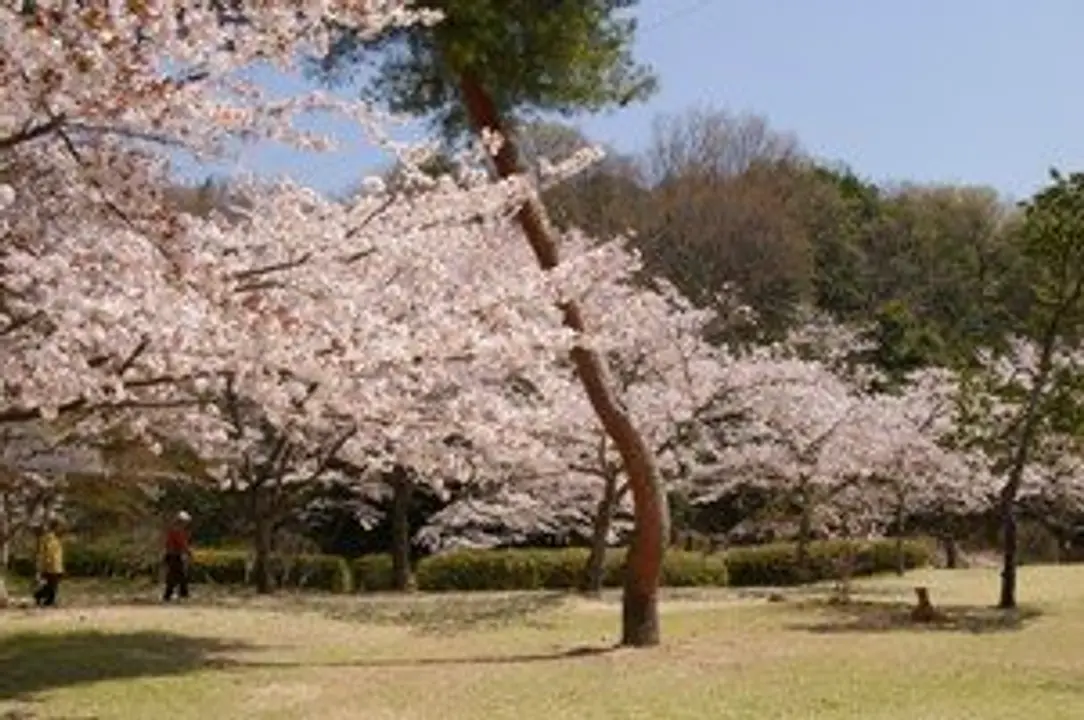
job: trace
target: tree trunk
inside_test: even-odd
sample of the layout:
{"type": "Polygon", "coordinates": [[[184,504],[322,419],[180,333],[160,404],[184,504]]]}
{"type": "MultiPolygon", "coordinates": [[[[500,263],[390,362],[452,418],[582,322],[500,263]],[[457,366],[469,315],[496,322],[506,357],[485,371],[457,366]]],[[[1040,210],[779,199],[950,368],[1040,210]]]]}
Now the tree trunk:
{"type": "Polygon", "coordinates": [[[273,586],[271,562],[273,527],[267,506],[266,489],[257,485],[254,490],[254,523],[255,527],[254,548],[255,553],[253,571],[255,587],[259,594],[271,594],[273,586]]]}
{"type": "Polygon", "coordinates": [[[1016,605],[1017,557],[1018,553],[1018,524],[1016,514],[1016,502],[1026,466],[1029,460],[1031,447],[1037,433],[1039,420],[1038,405],[1049,370],[1044,373],[1043,368],[1048,368],[1050,360],[1045,353],[1040,362],[1040,370],[1029,398],[1023,427],[1006,482],[1002,489],[1000,498],[1003,550],[1000,593],[998,607],[1004,609],[1014,609],[1016,605]]]}
{"type": "Polygon", "coordinates": [[[942,535],[941,540],[943,545],[945,556],[946,569],[958,569],[959,565],[959,551],[955,536],[950,532],[942,535]]]}
{"type": "Polygon", "coordinates": [[[799,521],[798,534],[796,548],[796,566],[799,583],[807,583],[811,576],[809,549],[812,533],[812,510],[808,496],[803,492],[801,515],[799,521]]]}
{"type": "MultiPolygon", "coordinates": [[[[660,641],[657,597],[668,530],[667,500],[660,484],[654,458],[639,431],[614,394],[604,361],[595,351],[577,346],[571,352],[571,358],[593,409],[620,454],[633,499],[634,511],[634,530],[627,557],[623,605],[622,644],[636,647],[657,645],[660,641]]],[[[521,170],[518,150],[498,109],[485,87],[470,73],[461,73],[459,78],[464,106],[474,130],[481,135],[488,130],[499,133],[504,141],[493,161],[497,176],[502,179],[517,176],[521,170]]],[[[559,264],[558,240],[537,197],[532,197],[521,207],[516,216],[540,267],[548,271],[559,264]]],[[[579,303],[568,301],[560,304],[565,326],[579,332],[587,331],[579,303]]]]}
{"type": "Polygon", "coordinates": [[[411,554],[409,512],[413,494],[413,485],[406,468],[397,465],[393,470],[390,478],[393,488],[392,517],[392,541],[393,589],[403,593],[411,588],[411,554]]]}
{"type": "Polygon", "coordinates": [[[895,547],[896,559],[896,575],[903,576],[906,570],[906,562],[904,548],[904,506],[902,502],[897,502],[895,517],[896,531],[895,547]]]}
{"type": "Polygon", "coordinates": [[[1003,562],[1001,574],[1001,583],[998,607],[1004,609],[1012,609],[1016,607],[1017,563],[1018,541],[1018,526],[1015,508],[1015,497],[1007,494],[1001,499],[1001,516],[1003,531],[1003,562]]]}
{"type": "Polygon", "coordinates": [[[600,594],[604,580],[605,559],[612,519],[618,503],[626,488],[618,489],[618,473],[608,472],[605,479],[604,494],[597,507],[593,525],[590,552],[581,583],[581,591],[587,594],[596,596],[600,594]]]}
{"type": "Polygon", "coordinates": [[[1004,609],[1016,608],[1017,555],[1018,551],[1018,533],[1016,513],[1016,502],[1033,444],[1039,431],[1040,415],[1040,405],[1053,368],[1053,356],[1059,333],[1061,318],[1060,314],[1052,318],[1043,336],[1037,368],[1024,410],[1022,428],[1009,470],[1007,481],[1001,490],[1000,509],[1003,528],[1003,561],[999,602],[998,607],[1004,609]]]}
{"type": "Polygon", "coordinates": [[[9,599],[9,594],[6,586],[7,574],[10,561],[10,542],[5,528],[0,528],[4,532],[0,537],[0,607],[6,606],[9,599]]]}
{"type": "Polygon", "coordinates": [[[838,566],[836,600],[845,603],[850,603],[851,591],[856,552],[849,527],[845,525],[843,535],[844,549],[838,566]]]}

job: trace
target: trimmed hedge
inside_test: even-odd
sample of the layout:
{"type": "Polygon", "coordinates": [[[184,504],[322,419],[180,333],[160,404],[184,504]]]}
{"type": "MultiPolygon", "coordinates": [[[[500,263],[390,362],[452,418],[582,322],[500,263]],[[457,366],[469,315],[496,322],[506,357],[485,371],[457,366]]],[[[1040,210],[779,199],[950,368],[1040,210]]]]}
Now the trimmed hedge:
{"type": "MultiPolygon", "coordinates": [[[[460,590],[558,589],[575,587],[587,557],[586,549],[558,550],[471,551],[435,556],[422,561],[418,569],[418,589],[433,591],[460,590]]],[[[796,561],[796,549],[793,542],[731,549],[725,553],[711,554],[673,550],[666,552],[663,568],[663,585],[673,587],[714,586],[777,586],[798,584],[800,577],[796,561]]],[[[854,554],[854,577],[895,570],[897,562],[895,540],[850,544],[834,541],[811,543],[808,581],[814,582],[838,577],[842,561],[850,551],[854,554]]],[[[607,553],[602,584],[607,587],[620,587],[624,576],[624,549],[607,553]]],[[[912,541],[904,543],[904,567],[912,568],[928,564],[932,553],[927,543],[912,541]]]]}
{"type": "MultiPolygon", "coordinates": [[[[587,548],[549,549],[464,550],[427,557],[418,563],[415,575],[417,589],[428,592],[569,589],[577,588],[589,555],[587,548]]],[[[781,586],[798,584],[801,580],[793,542],[734,548],[717,554],[671,550],[665,556],[662,581],[668,587],[751,586],[781,586]]],[[[392,565],[390,555],[367,555],[350,562],[338,556],[321,555],[272,556],[272,574],[279,586],[336,592],[392,590],[392,565]]],[[[854,577],[894,571],[898,563],[895,539],[861,542],[825,541],[810,543],[809,582],[838,578],[845,558],[852,556],[854,577]]],[[[66,547],[65,566],[70,577],[156,577],[161,570],[161,558],[118,545],[82,545],[71,543],[66,547]]],[[[243,550],[196,549],[193,556],[192,579],[194,583],[243,584],[251,579],[251,554],[243,550]]],[[[908,540],[903,543],[905,567],[909,569],[930,564],[935,549],[926,541],[908,540]]],[[[625,550],[613,549],[605,555],[603,586],[618,587],[623,583],[625,550]]],[[[32,575],[35,571],[32,559],[15,558],[11,568],[16,575],[32,575]]]]}
{"type": "MultiPolygon", "coordinates": [[[[418,563],[416,574],[417,588],[423,591],[452,591],[570,589],[578,585],[589,554],[586,548],[555,549],[464,550],[427,557],[418,563]]],[[[609,586],[619,582],[621,553],[611,553],[607,555],[604,571],[604,582],[609,586]]]]}
{"type": "MultiPolygon", "coordinates": [[[[451,591],[569,589],[577,587],[588,556],[586,548],[557,549],[463,550],[431,556],[420,561],[415,572],[418,590],[432,592],[451,591]]],[[[719,586],[745,587],[794,585],[800,582],[795,546],[792,542],[736,548],[717,554],[671,550],[666,553],[663,569],[663,584],[670,587],[719,586]]],[[[864,542],[823,541],[810,543],[809,582],[838,578],[844,559],[851,553],[854,577],[894,571],[897,566],[896,540],[890,539],[864,542]]],[[[381,591],[391,590],[391,561],[387,555],[372,555],[355,560],[354,569],[358,590],[381,591]]],[[[930,564],[934,550],[927,541],[908,540],[903,543],[905,568],[912,569],[930,564]]],[[[618,587],[623,583],[625,550],[608,551],[604,565],[603,582],[604,587],[618,587]]]]}
{"type": "MultiPolygon", "coordinates": [[[[572,589],[579,585],[589,554],[586,548],[554,549],[469,550],[438,555],[423,559],[418,565],[416,577],[418,590],[435,592],[446,591],[572,589]]],[[[673,550],[666,553],[663,569],[663,585],[674,586],[727,586],[727,568],[724,556],[673,550]]],[[[623,583],[625,550],[607,551],[603,571],[603,586],[618,587],[623,583]]]]}
{"type": "Polygon", "coordinates": [[[359,591],[374,592],[393,590],[393,565],[391,555],[386,554],[363,555],[353,561],[351,568],[353,572],[355,588],[359,591]]]}
{"type": "MultiPolygon", "coordinates": [[[[64,549],[64,563],[66,576],[78,578],[95,578],[108,577],[127,578],[144,577],[156,574],[161,559],[151,557],[145,553],[138,552],[128,546],[115,544],[88,545],[66,542],[64,549]]],[[[34,558],[19,557],[13,560],[11,566],[15,575],[32,576],[36,571],[34,558]]]]}
{"type": "MultiPolygon", "coordinates": [[[[272,555],[270,559],[270,569],[273,581],[279,587],[314,589],[340,593],[353,591],[353,577],[349,563],[343,557],[328,555],[304,554],[286,556],[272,555]]],[[[249,583],[252,570],[252,554],[242,550],[223,550],[195,549],[193,553],[193,561],[190,573],[192,581],[231,585],[249,583]]]]}
{"type": "MultiPolygon", "coordinates": [[[[65,549],[65,569],[67,577],[82,578],[156,578],[162,570],[161,556],[131,551],[116,545],[82,545],[67,542],[65,549]]],[[[318,555],[274,556],[270,557],[272,578],[280,587],[301,588],[334,592],[349,592],[353,590],[353,577],[348,561],[338,556],[318,555]]],[[[231,585],[244,584],[249,581],[252,569],[252,558],[249,552],[240,550],[197,549],[193,551],[190,579],[194,583],[210,583],[231,585]]],[[[17,575],[32,576],[35,572],[34,560],[29,558],[16,558],[11,564],[12,571],[17,575]]]]}
{"type": "MultiPolygon", "coordinates": [[[[807,581],[814,582],[838,578],[845,559],[851,554],[852,576],[857,577],[895,571],[897,567],[897,545],[895,539],[848,543],[836,539],[810,543],[807,581]]],[[[757,546],[731,548],[726,553],[731,586],[738,587],[798,585],[803,581],[796,560],[796,547],[794,543],[775,543],[757,546]]],[[[903,544],[904,568],[909,569],[930,565],[934,550],[928,542],[907,539],[903,544]]]]}

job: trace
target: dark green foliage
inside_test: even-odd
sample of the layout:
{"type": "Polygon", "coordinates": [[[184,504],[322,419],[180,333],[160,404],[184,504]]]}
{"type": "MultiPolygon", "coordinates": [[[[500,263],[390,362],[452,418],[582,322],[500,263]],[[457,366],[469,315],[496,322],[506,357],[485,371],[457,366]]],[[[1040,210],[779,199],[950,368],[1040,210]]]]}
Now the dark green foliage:
{"type": "Polygon", "coordinates": [[[1024,205],[1024,220],[1021,230],[1024,258],[1028,264],[1034,301],[1026,330],[1041,342],[1052,326],[1056,327],[1060,340],[1070,343],[1080,340],[1084,316],[1084,173],[1073,173],[1067,176],[1051,171],[1052,183],[1024,205]]]}
{"type": "Polygon", "coordinates": [[[431,29],[416,27],[390,31],[375,41],[364,44],[345,26],[329,55],[315,64],[326,79],[337,80],[364,61],[368,52],[378,51],[377,71],[368,86],[368,93],[396,111],[434,119],[448,138],[460,138],[469,129],[459,97],[459,74],[470,73],[492,96],[501,115],[509,119],[521,113],[539,112],[571,115],[645,99],[656,89],[654,74],[634,60],[630,52],[637,22],[629,13],[638,0],[423,0],[415,6],[443,11],[446,18],[431,29]]]}
{"type": "MultiPolygon", "coordinates": [[[[272,555],[270,559],[271,576],[278,587],[314,589],[335,592],[350,592],[353,588],[353,576],[349,564],[344,558],[330,555],[272,555]]],[[[211,582],[219,584],[241,584],[247,582],[250,574],[250,554],[245,551],[201,550],[194,553],[192,576],[193,582],[211,582]]]]}
{"type": "Polygon", "coordinates": [[[873,342],[873,347],[868,356],[860,359],[883,371],[889,387],[877,389],[889,390],[900,386],[913,371],[926,366],[936,364],[943,359],[944,351],[942,341],[933,328],[919,321],[906,303],[898,300],[887,302],[878,309],[874,317],[874,324],[867,337],[873,342]]]}
{"type": "MultiPolygon", "coordinates": [[[[836,578],[840,576],[843,563],[852,552],[853,566],[851,572],[852,576],[864,576],[896,570],[897,564],[897,548],[894,540],[883,540],[867,542],[851,542],[830,540],[811,543],[809,551],[810,572],[814,581],[836,578]]],[[[795,546],[789,542],[730,549],[727,554],[731,585],[736,587],[751,586],[784,586],[800,584],[799,570],[795,560],[795,546]]],[[[912,540],[903,543],[905,568],[912,569],[930,564],[934,550],[928,542],[912,540]]]]}
{"type": "MultiPolygon", "coordinates": [[[[418,588],[424,591],[444,591],[570,589],[577,586],[587,561],[588,551],[582,548],[557,549],[464,550],[424,558],[418,565],[416,576],[418,588]]],[[[607,557],[606,585],[613,586],[613,571],[618,557],[607,557]]]]}
{"type": "MultiPolygon", "coordinates": [[[[65,568],[67,576],[77,578],[154,578],[161,572],[161,556],[130,552],[117,544],[99,544],[85,545],[70,544],[65,551],[65,568]]],[[[279,587],[344,592],[353,590],[353,577],[349,563],[342,557],[326,555],[276,556],[271,557],[271,574],[279,587]]],[[[246,584],[250,581],[251,565],[250,553],[242,550],[196,550],[191,569],[191,582],[230,585],[246,584]]],[[[11,569],[16,574],[30,577],[35,571],[33,558],[20,557],[13,560],[11,569]]]]}
{"type": "MultiPolygon", "coordinates": [[[[567,549],[477,550],[452,552],[427,558],[419,563],[417,574],[418,589],[428,591],[572,589],[576,587],[586,562],[588,550],[580,548],[567,549]]],[[[775,544],[732,549],[725,553],[713,554],[679,551],[668,551],[663,570],[663,584],[670,587],[743,586],[767,586],[790,585],[797,583],[796,553],[794,544],[775,544]]],[[[893,571],[896,567],[896,545],[894,539],[851,544],[855,555],[854,576],[893,571]]],[[[844,542],[813,542],[811,549],[812,581],[835,578],[839,575],[841,563],[849,548],[844,542]]],[[[604,587],[619,587],[622,583],[624,550],[613,550],[607,554],[603,583],[604,587]]],[[[909,541],[904,543],[905,566],[911,568],[929,564],[933,550],[927,542],[909,541]]]]}
{"type": "MultiPolygon", "coordinates": [[[[161,558],[151,554],[134,544],[114,540],[89,543],[65,542],[64,562],[66,574],[71,577],[109,577],[126,578],[147,577],[157,572],[161,558]]],[[[33,557],[20,556],[12,559],[12,569],[15,574],[31,576],[35,573],[35,562],[33,557]]]]}
{"type": "Polygon", "coordinates": [[[359,591],[372,592],[389,591],[394,588],[393,564],[390,554],[373,554],[359,557],[352,562],[352,568],[354,576],[355,588],[359,591]]]}

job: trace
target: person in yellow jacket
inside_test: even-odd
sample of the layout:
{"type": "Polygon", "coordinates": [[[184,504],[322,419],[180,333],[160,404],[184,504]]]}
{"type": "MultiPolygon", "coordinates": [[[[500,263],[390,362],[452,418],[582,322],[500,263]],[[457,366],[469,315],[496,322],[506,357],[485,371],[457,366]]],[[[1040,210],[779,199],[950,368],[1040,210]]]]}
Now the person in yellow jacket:
{"type": "Polygon", "coordinates": [[[34,595],[35,603],[40,607],[55,607],[60,581],[64,573],[63,546],[59,538],[60,524],[56,519],[49,519],[46,524],[38,544],[37,570],[40,584],[34,595]]]}

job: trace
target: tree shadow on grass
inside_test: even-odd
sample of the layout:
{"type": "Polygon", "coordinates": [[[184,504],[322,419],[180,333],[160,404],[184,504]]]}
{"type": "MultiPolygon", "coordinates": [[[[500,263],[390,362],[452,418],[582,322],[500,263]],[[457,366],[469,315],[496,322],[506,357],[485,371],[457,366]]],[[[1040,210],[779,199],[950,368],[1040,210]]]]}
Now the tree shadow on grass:
{"type": "Polygon", "coordinates": [[[242,645],[211,638],[198,638],[159,632],[108,633],[90,631],[76,631],[65,633],[46,633],[26,632],[0,636],[0,700],[31,701],[38,694],[61,688],[109,680],[171,676],[230,665],[221,654],[247,649],[242,645]]]}
{"type": "Polygon", "coordinates": [[[791,629],[827,634],[852,632],[861,633],[904,631],[934,631],[982,634],[1016,631],[1022,629],[1043,614],[1038,608],[1022,607],[1015,610],[1007,610],[978,606],[938,606],[936,618],[928,622],[917,622],[912,617],[913,604],[855,600],[848,602],[823,602],[802,604],[805,608],[816,608],[823,615],[818,621],[791,625],[791,629]]]}
{"type": "Polygon", "coordinates": [[[444,596],[434,595],[375,600],[360,599],[348,605],[339,603],[323,608],[324,613],[334,619],[373,624],[386,624],[406,626],[423,634],[444,635],[517,625],[546,628],[550,625],[543,616],[548,612],[560,608],[569,596],[563,592],[539,592],[505,595],[444,596]]]}

